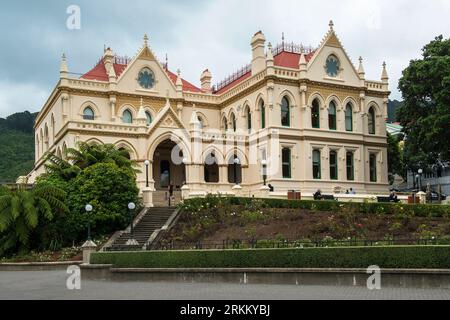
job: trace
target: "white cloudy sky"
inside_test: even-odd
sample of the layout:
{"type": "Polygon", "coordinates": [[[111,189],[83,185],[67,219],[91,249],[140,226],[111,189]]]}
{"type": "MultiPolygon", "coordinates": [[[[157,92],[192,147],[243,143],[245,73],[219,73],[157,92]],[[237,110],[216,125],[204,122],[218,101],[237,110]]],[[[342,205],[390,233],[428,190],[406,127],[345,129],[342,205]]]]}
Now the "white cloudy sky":
{"type": "Polygon", "coordinates": [[[382,61],[386,60],[391,81],[392,99],[401,99],[396,83],[411,59],[420,57],[422,47],[438,35],[450,36],[450,0],[321,0],[317,1],[289,0],[231,0],[165,1],[114,1],[63,0],[59,1],[11,1],[0,5],[0,38],[2,42],[0,53],[0,117],[24,110],[39,111],[58,79],[60,54],[64,51],[68,56],[70,72],[82,73],[92,67],[102,54],[104,45],[111,46],[117,54],[133,56],[142,42],[143,33],[148,33],[151,47],[162,61],[168,53],[170,70],[181,69],[183,77],[197,85],[201,71],[208,67],[212,73],[214,84],[250,60],[251,52],[249,43],[252,35],[260,29],[264,32],[268,41],[274,44],[281,41],[281,32],[285,33],[285,40],[317,46],[328,29],[328,20],[333,19],[337,33],[355,64],[359,55],[364,58],[366,78],[376,80],[380,78],[382,61]],[[67,7],[74,4],[81,8],[81,30],[70,30],[66,29],[67,7]]]}

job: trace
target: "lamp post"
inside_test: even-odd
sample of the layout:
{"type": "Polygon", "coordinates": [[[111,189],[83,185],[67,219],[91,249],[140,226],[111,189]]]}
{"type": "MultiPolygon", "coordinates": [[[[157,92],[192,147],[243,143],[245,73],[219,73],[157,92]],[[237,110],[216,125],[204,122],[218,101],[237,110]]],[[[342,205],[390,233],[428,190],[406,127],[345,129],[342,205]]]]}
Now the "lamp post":
{"type": "Polygon", "coordinates": [[[85,210],[88,216],[88,229],[87,240],[90,241],[91,239],[91,230],[90,226],[91,220],[90,222],[91,218],[90,213],[91,213],[93,209],[92,205],[88,204],[85,206],[85,210]]]}
{"type": "Polygon", "coordinates": [[[420,169],[418,169],[419,179],[419,191],[422,191],[422,177],[421,179],[423,171],[420,167],[420,169]]]}
{"type": "Polygon", "coordinates": [[[130,212],[130,221],[131,219],[130,226],[130,237],[127,241],[126,244],[129,245],[138,245],[138,243],[134,238],[134,230],[133,225],[134,215],[133,213],[136,206],[134,202],[130,202],[129,204],[128,202],[128,208],[130,212]]]}
{"type": "Polygon", "coordinates": [[[267,177],[266,170],[267,162],[264,158],[261,162],[263,170],[263,182],[264,186],[266,185],[266,181],[267,177]]]}
{"type": "Polygon", "coordinates": [[[148,170],[150,162],[149,160],[145,160],[144,162],[146,169],[146,185],[147,189],[149,187],[148,174],[148,170]]]}
{"type": "Polygon", "coordinates": [[[235,157],[233,161],[234,178],[234,181],[236,185],[240,183],[238,183],[237,174],[237,166],[240,162],[239,158],[237,157],[235,157]]]}

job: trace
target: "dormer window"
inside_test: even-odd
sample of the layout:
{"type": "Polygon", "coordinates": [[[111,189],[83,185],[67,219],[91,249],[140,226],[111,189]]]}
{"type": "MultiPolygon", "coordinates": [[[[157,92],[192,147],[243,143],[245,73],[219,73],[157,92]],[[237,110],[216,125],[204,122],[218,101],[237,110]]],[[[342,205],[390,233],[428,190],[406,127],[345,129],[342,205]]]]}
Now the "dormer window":
{"type": "Polygon", "coordinates": [[[333,77],[333,78],[338,76],[340,68],[340,66],[338,58],[334,55],[330,55],[327,59],[326,61],[326,65],[325,66],[326,72],[329,77],[333,77]]]}
{"type": "Polygon", "coordinates": [[[155,76],[152,70],[148,68],[144,68],[139,72],[137,80],[140,86],[145,89],[150,89],[154,86],[155,80],[155,76]]]}

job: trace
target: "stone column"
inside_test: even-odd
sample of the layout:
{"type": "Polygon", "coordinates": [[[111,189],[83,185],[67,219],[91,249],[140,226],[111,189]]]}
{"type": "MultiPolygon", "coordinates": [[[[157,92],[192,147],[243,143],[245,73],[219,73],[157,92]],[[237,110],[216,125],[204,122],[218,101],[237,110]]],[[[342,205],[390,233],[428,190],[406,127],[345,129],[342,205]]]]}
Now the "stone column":
{"type": "Polygon", "coordinates": [[[68,119],[70,115],[69,105],[68,104],[69,96],[67,93],[63,93],[61,96],[62,114],[62,120],[63,124],[67,123],[68,119]]]}
{"type": "Polygon", "coordinates": [[[90,254],[97,251],[97,245],[92,240],[88,240],[82,245],[83,257],[83,264],[90,264],[90,254]]]}
{"type": "Polygon", "coordinates": [[[116,104],[116,98],[115,96],[111,96],[110,99],[109,104],[110,102],[110,107],[111,121],[114,122],[116,121],[116,110],[115,112],[116,104]]]}
{"type": "Polygon", "coordinates": [[[154,189],[150,187],[144,187],[142,191],[143,197],[143,203],[145,207],[153,207],[153,195],[154,189]]]}

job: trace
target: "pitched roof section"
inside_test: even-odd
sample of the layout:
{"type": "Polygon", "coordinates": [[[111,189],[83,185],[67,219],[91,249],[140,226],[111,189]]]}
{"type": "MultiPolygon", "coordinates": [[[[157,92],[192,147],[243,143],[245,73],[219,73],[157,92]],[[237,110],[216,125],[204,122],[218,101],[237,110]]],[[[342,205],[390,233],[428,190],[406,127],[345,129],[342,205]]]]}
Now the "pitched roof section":
{"type": "MultiPolygon", "coordinates": [[[[183,91],[196,92],[203,92],[202,90],[189,82],[181,78],[182,82],[183,91]]],[[[166,72],[173,83],[176,84],[177,76],[177,75],[169,70],[165,69],[166,72]]]]}
{"type": "Polygon", "coordinates": [[[251,70],[234,80],[228,84],[216,91],[213,92],[216,94],[220,94],[227,91],[232,88],[238,84],[251,76],[251,70]]]}
{"type": "MultiPolygon", "coordinates": [[[[103,58],[102,58],[95,67],[80,77],[83,79],[94,80],[103,81],[107,81],[110,79],[109,78],[104,65],[103,58]]],[[[123,72],[127,65],[125,64],[113,63],[114,70],[117,77],[119,77],[122,72],[123,72]]]]}
{"type": "MultiPolygon", "coordinates": [[[[300,55],[299,53],[292,52],[283,50],[274,56],[274,65],[280,67],[284,67],[288,68],[299,69],[299,65],[300,55]]],[[[228,84],[222,87],[218,90],[214,91],[215,94],[220,94],[227,91],[251,76],[251,71],[247,71],[247,72],[238,77],[228,84]]],[[[305,55],[306,62],[309,62],[315,53],[315,50],[305,55]]]]}
{"type": "MultiPolygon", "coordinates": [[[[95,67],[86,73],[81,76],[82,79],[102,81],[110,81],[103,62],[103,57],[95,67]]],[[[203,92],[202,90],[186,80],[182,79],[183,91],[196,92],[203,92]]],[[[127,66],[127,64],[113,63],[114,70],[118,79],[127,66]]],[[[165,70],[169,77],[171,81],[175,84],[177,79],[177,75],[170,71],[165,69],[165,70]]]]}
{"type": "MultiPolygon", "coordinates": [[[[297,69],[299,68],[299,64],[300,54],[286,51],[283,51],[278,54],[274,56],[274,64],[275,66],[291,68],[297,69]]],[[[314,52],[305,55],[306,62],[307,62],[311,59],[314,54],[314,52]]]]}

